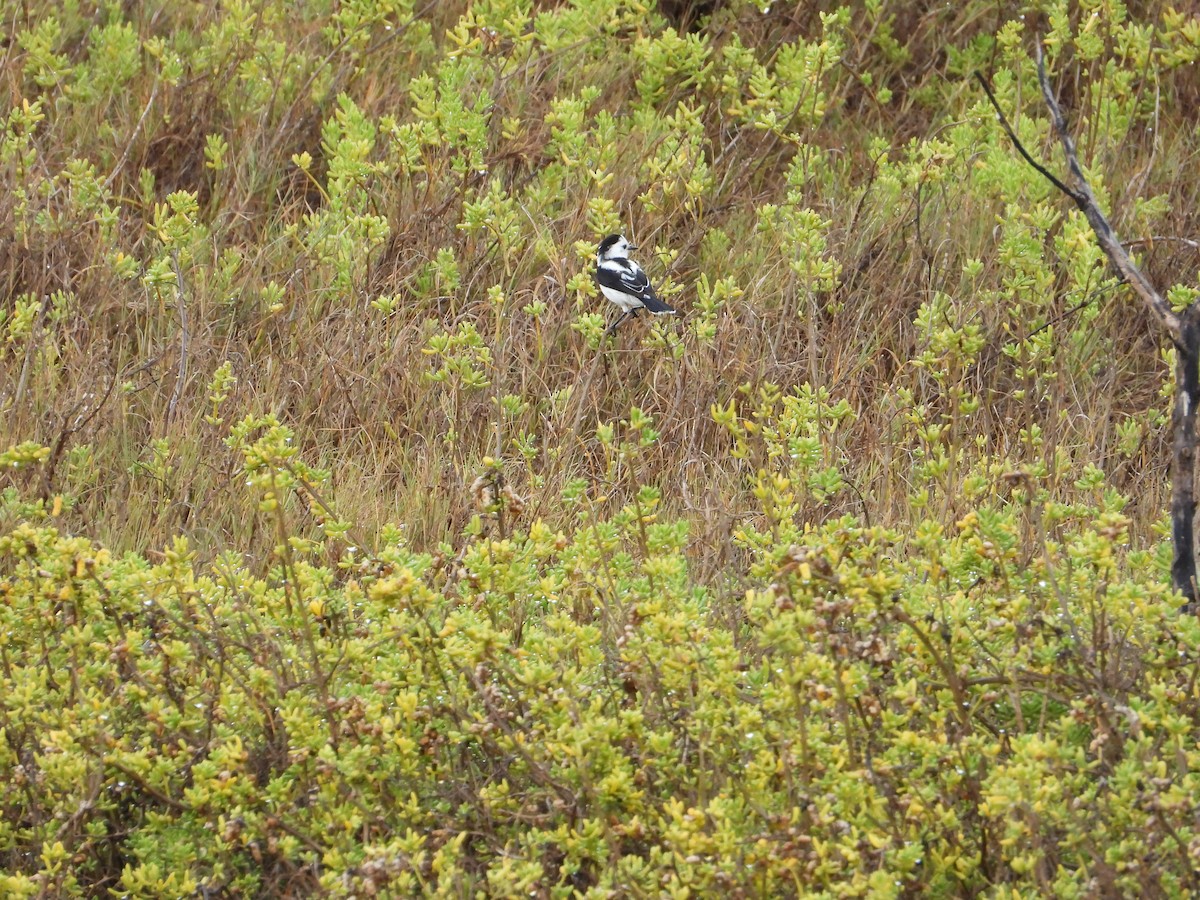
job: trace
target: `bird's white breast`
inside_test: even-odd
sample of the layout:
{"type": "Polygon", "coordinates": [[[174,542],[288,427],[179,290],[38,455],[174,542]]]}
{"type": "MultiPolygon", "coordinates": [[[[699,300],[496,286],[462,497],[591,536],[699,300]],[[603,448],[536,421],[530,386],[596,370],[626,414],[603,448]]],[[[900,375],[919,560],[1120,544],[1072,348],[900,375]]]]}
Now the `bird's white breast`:
{"type": "Polygon", "coordinates": [[[643,304],[640,299],[632,295],[601,285],[600,288],[605,297],[626,312],[632,309],[641,308],[643,304]]]}

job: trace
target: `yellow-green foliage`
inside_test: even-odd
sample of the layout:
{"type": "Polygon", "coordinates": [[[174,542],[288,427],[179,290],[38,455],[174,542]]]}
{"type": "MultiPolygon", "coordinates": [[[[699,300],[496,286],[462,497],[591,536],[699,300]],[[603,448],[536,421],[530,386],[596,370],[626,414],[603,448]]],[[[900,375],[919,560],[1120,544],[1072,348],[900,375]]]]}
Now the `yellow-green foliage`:
{"type": "Polygon", "coordinates": [[[1026,146],[1057,167],[1028,51],[1040,38],[1098,197],[1156,284],[1178,305],[1195,297],[1194,114],[1200,29],[1190,12],[1103,0],[982,3],[546,0],[72,3],[7,4],[0,139],[0,896],[18,896],[1191,896],[1199,892],[1200,628],[1168,590],[1164,522],[1170,354],[1108,269],[1084,219],[1014,153],[971,73],[985,71],[1026,146]],[[598,238],[624,230],[678,319],[632,320],[606,339],[606,306],[590,277],[598,238]]]}
{"type": "MultiPolygon", "coordinates": [[[[375,555],[346,555],[334,569],[292,552],[266,578],[253,577],[232,553],[199,572],[183,538],[153,561],[120,557],[47,526],[21,525],[0,540],[4,601],[0,611],[5,786],[0,829],[7,896],[84,894],[102,885],[123,896],[184,895],[202,888],[251,893],[407,894],[694,895],[963,896],[1003,884],[1058,896],[1189,892],[1200,833],[1191,810],[1200,782],[1196,729],[1200,628],[1156,586],[1120,573],[1146,569],[1146,554],[1127,554],[1124,516],[1054,507],[1016,482],[945,529],[930,523],[912,536],[842,518],[819,527],[797,526],[784,512],[807,465],[790,461],[759,481],[765,531],[748,526],[736,539],[748,549],[742,596],[723,596],[691,580],[687,524],[657,520],[658,492],[646,486],[606,516],[583,494],[575,527],[559,533],[543,525],[466,542],[457,558],[413,552],[393,533],[375,555]]],[[[784,398],[778,416],[759,420],[766,455],[805,443],[822,420],[810,397],[784,398]]],[[[750,422],[729,417],[738,450],[753,453],[750,422]]]]}

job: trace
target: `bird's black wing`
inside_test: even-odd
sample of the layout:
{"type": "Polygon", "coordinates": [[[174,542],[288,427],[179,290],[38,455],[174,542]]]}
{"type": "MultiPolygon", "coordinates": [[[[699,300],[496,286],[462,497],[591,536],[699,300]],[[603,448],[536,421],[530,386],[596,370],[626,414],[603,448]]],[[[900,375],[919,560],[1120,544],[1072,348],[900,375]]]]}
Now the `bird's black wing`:
{"type": "Polygon", "coordinates": [[[618,263],[599,265],[596,270],[596,279],[602,286],[628,294],[641,300],[646,309],[654,313],[675,313],[673,308],[658,298],[645,271],[635,263],[627,262],[623,264],[618,263]]]}
{"type": "Polygon", "coordinates": [[[625,265],[615,262],[607,262],[597,267],[596,272],[597,281],[603,286],[632,296],[642,300],[648,295],[653,298],[654,294],[646,273],[637,266],[625,265]]]}

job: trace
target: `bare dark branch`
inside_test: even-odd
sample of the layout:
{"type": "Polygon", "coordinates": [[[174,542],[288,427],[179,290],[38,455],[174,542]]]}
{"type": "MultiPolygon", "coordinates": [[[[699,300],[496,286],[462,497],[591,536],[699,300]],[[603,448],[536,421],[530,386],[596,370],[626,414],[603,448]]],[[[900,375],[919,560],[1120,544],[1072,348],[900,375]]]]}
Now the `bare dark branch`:
{"type": "Polygon", "coordinates": [[[1065,194],[1070,197],[1082,208],[1085,199],[1064,184],[1052,173],[1035,160],[1027,151],[1008,122],[988,82],[981,73],[976,72],[975,76],[981,85],[987,97],[996,111],[999,122],[1015,147],[1026,161],[1056,187],[1065,194]]]}
{"type": "Polygon", "coordinates": [[[1032,158],[1009,125],[988,84],[980,73],[976,76],[997,113],[1002,127],[1025,160],[1075,203],[1088,220],[1100,246],[1121,278],[1133,288],[1150,312],[1168,333],[1176,349],[1176,390],[1173,418],[1172,498],[1171,509],[1173,545],[1172,584],[1186,598],[1188,610],[1198,611],[1197,597],[1195,468],[1197,435],[1196,412],[1200,402],[1200,305],[1194,303],[1181,315],[1176,313],[1129,256],[1100,207],[1080,164],[1065,116],[1057,101],[1046,73],[1040,40],[1035,48],[1039,83],[1056,134],[1063,148],[1071,184],[1065,184],[1032,158]]]}
{"type": "Polygon", "coordinates": [[[1045,69],[1043,53],[1039,42],[1036,47],[1039,83],[1051,117],[1053,125],[1063,147],[1067,163],[1075,188],[1070,194],[1088,219],[1102,248],[1124,280],[1137,292],[1154,316],[1167,331],[1176,345],[1180,344],[1181,321],[1165,298],[1161,296],[1127,254],[1102,211],[1083,172],[1063,113],[1053,93],[1045,69]]]}

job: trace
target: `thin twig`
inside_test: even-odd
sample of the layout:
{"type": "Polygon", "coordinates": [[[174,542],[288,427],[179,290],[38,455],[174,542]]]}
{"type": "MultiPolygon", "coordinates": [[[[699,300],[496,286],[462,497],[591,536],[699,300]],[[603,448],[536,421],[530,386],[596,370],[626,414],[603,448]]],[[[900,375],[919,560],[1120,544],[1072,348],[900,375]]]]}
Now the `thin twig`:
{"type": "Polygon", "coordinates": [[[13,396],[13,410],[19,407],[22,402],[26,387],[32,359],[40,349],[42,344],[42,331],[47,312],[51,302],[51,296],[46,293],[41,304],[28,340],[26,345],[24,358],[16,390],[13,396]]]}
{"type": "Polygon", "coordinates": [[[1078,204],[1082,204],[1084,199],[1061,181],[1033,158],[1027,151],[1008,122],[988,82],[980,72],[976,72],[975,76],[982,87],[987,97],[996,111],[999,122],[1016,149],[1027,162],[1062,192],[1073,199],[1078,204]]]}
{"type": "Polygon", "coordinates": [[[1091,292],[1085,299],[1064,312],[1056,318],[1048,321],[1029,332],[1025,339],[1027,340],[1037,335],[1045,330],[1063,322],[1075,313],[1085,308],[1091,304],[1094,298],[1103,293],[1105,293],[1110,289],[1102,288],[1091,292]]]}
{"type": "Polygon", "coordinates": [[[76,404],[74,408],[63,417],[61,429],[45,465],[42,481],[42,500],[48,500],[51,495],[57,467],[68,441],[90,423],[109,399],[119,379],[118,374],[115,370],[98,402],[85,412],[81,412],[85,401],[91,398],[93,394],[88,394],[76,404]],[[68,424],[73,416],[75,420],[68,424]]]}
{"type": "Polygon", "coordinates": [[[1122,242],[1122,245],[1127,248],[1131,248],[1141,246],[1151,246],[1156,243],[1177,243],[1182,244],[1193,249],[1200,250],[1200,242],[1185,238],[1170,236],[1152,236],[1147,238],[1143,238],[1122,242]]]}
{"type": "Polygon", "coordinates": [[[577,434],[583,412],[583,407],[590,390],[590,386],[599,363],[605,352],[607,339],[625,319],[631,315],[633,311],[626,311],[613,322],[605,328],[585,380],[580,390],[570,431],[577,434]]]}
{"type": "Polygon", "coordinates": [[[184,280],[180,264],[178,250],[173,250],[172,255],[172,262],[176,278],[177,303],[180,321],[180,356],[176,380],[168,405],[166,419],[168,426],[173,419],[177,404],[181,396],[187,373],[189,339],[184,280]]]}
{"type": "Polygon", "coordinates": [[[127,161],[133,146],[141,132],[148,114],[156,98],[161,83],[156,76],[150,96],[129,139],[126,144],[121,157],[112,171],[105,180],[103,187],[106,190],[110,188],[113,182],[122,170],[127,161]]]}

